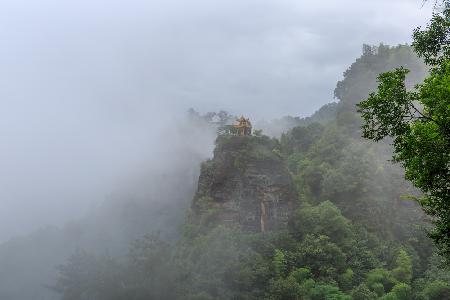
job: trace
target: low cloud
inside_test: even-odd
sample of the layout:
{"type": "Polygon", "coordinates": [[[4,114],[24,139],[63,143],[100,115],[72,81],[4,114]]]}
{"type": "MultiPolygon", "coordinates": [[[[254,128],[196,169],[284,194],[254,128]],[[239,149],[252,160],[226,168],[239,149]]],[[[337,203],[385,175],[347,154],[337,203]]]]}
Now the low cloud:
{"type": "MultiPolygon", "coordinates": [[[[333,101],[333,89],[343,72],[360,53],[362,44],[396,44],[409,42],[413,27],[424,24],[431,14],[431,4],[421,8],[421,1],[409,0],[396,1],[380,0],[366,1],[348,0],[340,1],[248,0],[208,1],[204,0],[128,1],[85,0],[71,1],[45,0],[41,1],[5,0],[0,5],[0,164],[0,241],[13,235],[26,232],[38,225],[57,223],[83,214],[92,201],[98,201],[113,189],[112,185],[135,165],[153,169],[146,162],[151,160],[164,162],[173,135],[160,132],[171,132],[189,106],[201,111],[225,109],[235,114],[244,114],[256,118],[277,118],[284,115],[307,116],[324,104],[333,101]]],[[[205,140],[203,145],[209,150],[210,140],[205,140]]]]}

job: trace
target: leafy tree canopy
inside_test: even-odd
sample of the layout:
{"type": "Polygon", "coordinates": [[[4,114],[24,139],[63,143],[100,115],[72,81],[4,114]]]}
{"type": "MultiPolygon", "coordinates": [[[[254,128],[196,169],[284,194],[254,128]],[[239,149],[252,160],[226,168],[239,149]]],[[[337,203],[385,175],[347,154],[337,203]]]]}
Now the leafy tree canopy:
{"type": "Polygon", "coordinates": [[[402,67],[378,76],[379,83],[378,90],[370,94],[368,99],[358,104],[364,122],[362,128],[364,137],[376,141],[389,137],[393,138],[394,154],[394,161],[399,163],[404,167],[406,172],[405,176],[409,180],[425,194],[419,201],[424,209],[432,218],[435,227],[430,235],[443,254],[450,258],[450,8],[445,8],[443,12],[434,14],[431,22],[426,29],[417,28],[414,32],[414,50],[431,68],[429,77],[421,84],[417,85],[414,90],[407,90],[405,82],[408,70],[402,67]]]}

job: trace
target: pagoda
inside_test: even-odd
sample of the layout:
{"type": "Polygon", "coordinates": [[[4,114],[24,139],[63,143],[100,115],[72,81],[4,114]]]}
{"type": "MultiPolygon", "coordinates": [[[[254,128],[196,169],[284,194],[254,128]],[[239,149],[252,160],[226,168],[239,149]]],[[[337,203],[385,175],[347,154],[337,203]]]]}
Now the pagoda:
{"type": "Polygon", "coordinates": [[[245,118],[242,116],[236,120],[238,124],[234,124],[233,127],[236,128],[238,136],[248,136],[252,134],[252,125],[248,118],[245,118]]]}

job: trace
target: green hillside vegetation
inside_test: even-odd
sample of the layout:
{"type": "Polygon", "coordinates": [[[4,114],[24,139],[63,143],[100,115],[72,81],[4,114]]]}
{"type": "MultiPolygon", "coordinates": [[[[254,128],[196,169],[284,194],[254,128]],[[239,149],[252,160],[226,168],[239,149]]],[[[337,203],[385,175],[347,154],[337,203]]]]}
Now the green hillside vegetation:
{"type": "Polygon", "coordinates": [[[358,104],[363,120],[363,136],[374,141],[379,141],[387,137],[393,140],[393,160],[401,165],[405,170],[405,177],[424,193],[418,200],[425,212],[431,216],[434,227],[430,235],[442,254],[450,260],[450,100],[450,3],[445,0],[446,8],[442,13],[434,15],[430,23],[425,30],[418,28],[414,31],[413,48],[430,67],[430,74],[422,83],[415,86],[414,90],[407,90],[406,76],[410,71],[407,66],[397,68],[392,71],[380,74],[378,78],[379,85],[377,91],[370,94],[367,99],[358,104]]]}
{"type": "MultiPolygon", "coordinates": [[[[87,299],[276,299],[284,300],[295,299],[392,299],[403,300],[450,299],[450,270],[445,268],[426,232],[430,222],[419,206],[410,196],[421,195],[404,178],[403,170],[389,161],[393,151],[388,141],[375,143],[361,139],[360,120],[354,105],[376,88],[376,77],[380,73],[405,64],[412,70],[409,80],[412,84],[423,79],[427,69],[408,46],[390,47],[381,44],[377,49],[366,47],[363,55],[345,72],[343,80],[338,83],[335,93],[339,101],[335,113],[325,122],[310,122],[293,128],[281,136],[279,140],[263,136],[252,138],[265,140],[272,145],[274,153],[288,165],[297,190],[299,208],[292,214],[287,230],[262,233],[243,232],[237,225],[225,226],[213,222],[204,231],[193,230],[195,224],[187,217],[180,239],[169,242],[157,234],[150,234],[133,243],[126,257],[116,258],[106,255],[95,255],[82,251],[76,252],[59,270],[59,277],[53,288],[61,294],[64,300],[87,299]]],[[[228,141],[220,138],[217,152],[228,141]]],[[[255,156],[262,153],[246,153],[255,156]]]]}

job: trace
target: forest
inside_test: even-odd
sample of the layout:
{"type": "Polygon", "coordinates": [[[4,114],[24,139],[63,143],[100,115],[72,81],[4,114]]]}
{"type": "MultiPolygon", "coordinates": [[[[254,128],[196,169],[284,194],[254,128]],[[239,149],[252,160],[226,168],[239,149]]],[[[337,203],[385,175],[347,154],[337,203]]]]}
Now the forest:
{"type": "Polygon", "coordinates": [[[211,139],[214,149],[201,149],[214,156],[200,155],[185,143],[175,144],[180,155],[155,178],[145,184],[145,192],[115,195],[83,218],[69,223],[62,228],[46,227],[24,237],[19,237],[0,244],[0,299],[125,300],[169,299],[204,300],[302,300],[450,300],[449,168],[450,76],[450,9],[435,13],[428,27],[414,30],[413,45],[363,45],[361,54],[346,70],[334,90],[335,101],[324,105],[309,117],[288,116],[255,123],[252,135],[239,137],[217,135],[218,127],[236,118],[226,111],[201,113],[193,109],[188,111],[174,139],[211,139]],[[267,231],[249,230],[242,225],[243,221],[223,222],[228,216],[212,197],[212,191],[225,198],[243,194],[235,178],[256,178],[265,172],[286,184],[293,209],[289,210],[286,224],[267,231]]]}
{"type": "MultiPolygon", "coordinates": [[[[179,239],[169,241],[157,232],[150,233],[130,244],[129,254],[119,259],[106,255],[97,255],[81,250],[73,254],[67,262],[59,267],[59,277],[53,289],[63,294],[63,299],[446,299],[450,297],[450,270],[443,268],[443,260],[425,233],[430,224],[429,219],[412,197],[421,193],[404,179],[404,173],[401,167],[390,162],[392,151],[389,141],[375,143],[361,139],[361,121],[355,107],[357,100],[365,98],[376,85],[376,74],[404,65],[411,69],[411,85],[425,76],[427,68],[417,57],[410,46],[402,45],[395,47],[380,45],[376,47],[365,46],[363,55],[346,71],[344,79],[338,83],[335,92],[339,102],[327,105],[310,118],[297,120],[299,124],[281,135],[279,139],[266,136],[254,137],[266,141],[282,158],[292,175],[298,195],[299,207],[293,215],[285,231],[264,233],[245,233],[236,226],[224,226],[211,220],[204,222],[201,229],[195,220],[188,218],[182,225],[179,239]]],[[[191,118],[208,126],[207,117],[193,114],[191,118]]]]}

